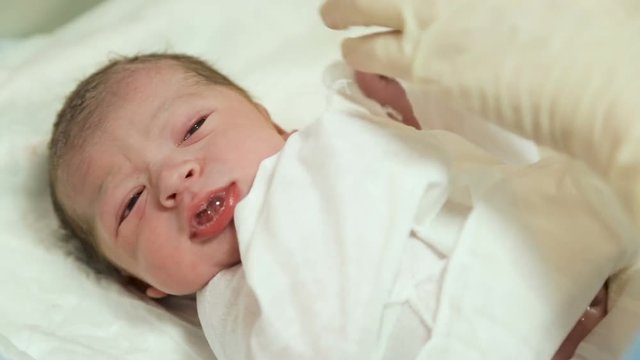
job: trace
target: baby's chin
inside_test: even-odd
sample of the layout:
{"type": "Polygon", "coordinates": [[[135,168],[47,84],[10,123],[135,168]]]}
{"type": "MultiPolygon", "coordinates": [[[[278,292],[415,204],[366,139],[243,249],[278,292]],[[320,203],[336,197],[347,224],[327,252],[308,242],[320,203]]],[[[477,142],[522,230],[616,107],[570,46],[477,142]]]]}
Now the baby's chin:
{"type": "Polygon", "coordinates": [[[211,280],[215,278],[220,273],[239,264],[240,259],[238,254],[237,257],[229,258],[227,263],[222,266],[219,266],[206,272],[201,272],[197,274],[191,273],[185,273],[181,279],[176,279],[170,282],[156,282],[150,281],[145,283],[152,284],[152,286],[145,285],[147,296],[154,298],[160,298],[167,295],[182,296],[191,295],[196,293],[207,286],[211,280]],[[155,289],[158,291],[149,295],[149,289],[155,289]]]}
{"type": "Polygon", "coordinates": [[[210,263],[203,264],[202,269],[198,274],[185,274],[185,281],[176,285],[174,295],[186,295],[193,294],[207,286],[210,281],[221,272],[240,264],[241,260],[235,226],[235,222],[232,220],[222,233],[217,236],[217,238],[212,240],[212,245],[217,245],[210,263]]]}
{"type": "Polygon", "coordinates": [[[186,296],[196,294],[200,290],[207,286],[207,285],[215,276],[217,273],[209,277],[205,277],[200,281],[190,281],[185,283],[175,284],[169,284],[161,285],[150,287],[145,291],[147,295],[152,298],[160,298],[164,297],[168,295],[179,296],[186,296]]]}

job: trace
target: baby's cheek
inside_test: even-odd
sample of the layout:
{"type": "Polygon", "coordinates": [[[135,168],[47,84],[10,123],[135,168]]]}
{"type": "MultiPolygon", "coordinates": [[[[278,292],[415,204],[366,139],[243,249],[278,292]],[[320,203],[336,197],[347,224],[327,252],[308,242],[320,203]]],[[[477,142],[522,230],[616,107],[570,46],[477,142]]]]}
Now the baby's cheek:
{"type": "Polygon", "coordinates": [[[168,275],[171,273],[172,263],[166,254],[162,249],[144,249],[141,253],[139,258],[142,271],[148,282],[154,286],[167,283],[171,280],[168,275]]]}
{"type": "Polygon", "coordinates": [[[170,243],[165,237],[158,236],[147,238],[152,240],[145,241],[139,248],[138,259],[143,279],[151,285],[168,293],[173,294],[178,290],[181,283],[181,267],[184,260],[181,251],[170,243]]]}

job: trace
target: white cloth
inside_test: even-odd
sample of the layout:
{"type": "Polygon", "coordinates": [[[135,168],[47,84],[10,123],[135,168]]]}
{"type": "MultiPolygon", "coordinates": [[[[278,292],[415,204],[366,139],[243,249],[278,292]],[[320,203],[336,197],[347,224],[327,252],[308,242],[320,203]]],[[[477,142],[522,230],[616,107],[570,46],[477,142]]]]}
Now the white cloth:
{"type": "Polygon", "coordinates": [[[525,167],[508,166],[458,136],[443,131],[417,131],[390,121],[378,105],[363,97],[349,78],[334,82],[335,93],[323,118],[291,136],[280,153],[262,163],[250,194],[238,205],[235,218],[243,265],[219,273],[198,295],[198,312],[206,335],[218,359],[378,359],[382,358],[469,359],[549,359],[607,277],[627,263],[636,250],[628,236],[627,225],[615,223],[592,199],[607,200],[606,191],[583,168],[565,160],[544,161],[525,167]]]}
{"type": "MultiPolygon", "coordinates": [[[[532,163],[540,159],[541,153],[546,157],[555,156],[547,149],[541,149],[540,153],[534,143],[497,127],[473,114],[450,105],[439,96],[428,88],[405,82],[404,86],[416,112],[420,114],[419,119],[423,128],[432,128],[445,129],[456,133],[507,163],[523,165],[532,163]]],[[[605,319],[582,341],[572,359],[577,360],[615,360],[622,359],[628,351],[635,338],[640,335],[640,263],[637,258],[629,266],[609,279],[609,312],[605,319]]],[[[597,208],[595,218],[599,218],[603,226],[608,223],[617,228],[617,235],[630,240],[639,238],[631,227],[628,216],[624,213],[613,198],[613,194],[606,189],[600,189],[589,193],[588,188],[583,190],[583,195],[588,197],[592,207],[597,208]]],[[[632,245],[628,259],[633,259],[636,245],[632,245]]],[[[601,187],[592,183],[592,186],[601,187]]]]}

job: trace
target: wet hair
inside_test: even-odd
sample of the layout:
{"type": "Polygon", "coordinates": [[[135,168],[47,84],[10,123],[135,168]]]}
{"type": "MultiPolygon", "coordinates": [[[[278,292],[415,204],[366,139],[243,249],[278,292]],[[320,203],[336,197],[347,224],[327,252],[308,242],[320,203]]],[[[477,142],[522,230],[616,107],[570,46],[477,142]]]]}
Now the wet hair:
{"type": "Polygon", "coordinates": [[[60,173],[63,165],[84,148],[101,125],[100,111],[105,110],[108,94],[128,73],[148,66],[164,63],[175,64],[182,69],[187,77],[196,81],[231,88],[250,100],[250,97],[246,91],[201,59],[184,54],[164,53],[151,53],[113,59],[80,82],[67,97],[55,120],[49,144],[48,163],[49,185],[52,204],[63,232],[63,237],[71,246],[74,254],[79,260],[98,273],[116,279],[122,279],[121,273],[100,251],[92,224],[88,219],[81,219],[67,209],[61,200],[59,190],[60,173]]]}

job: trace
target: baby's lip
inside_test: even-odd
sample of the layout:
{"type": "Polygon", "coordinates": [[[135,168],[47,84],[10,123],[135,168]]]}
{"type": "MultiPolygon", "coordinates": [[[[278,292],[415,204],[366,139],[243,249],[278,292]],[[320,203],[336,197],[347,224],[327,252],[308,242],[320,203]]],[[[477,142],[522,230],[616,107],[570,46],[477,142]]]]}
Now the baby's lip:
{"type": "Polygon", "coordinates": [[[233,182],[225,187],[216,189],[211,191],[199,198],[189,207],[188,218],[190,233],[190,240],[196,242],[204,242],[215,237],[220,234],[233,219],[234,211],[238,200],[239,194],[237,183],[233,182]]]}

